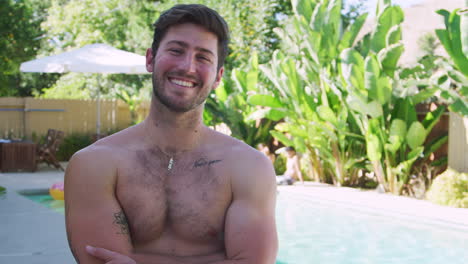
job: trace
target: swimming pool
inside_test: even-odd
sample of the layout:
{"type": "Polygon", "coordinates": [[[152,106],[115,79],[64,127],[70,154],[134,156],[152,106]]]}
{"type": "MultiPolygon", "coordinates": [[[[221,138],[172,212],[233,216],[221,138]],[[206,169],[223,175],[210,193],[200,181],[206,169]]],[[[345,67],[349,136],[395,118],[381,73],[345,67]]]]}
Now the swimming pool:
{"type": "Polygon", "coordinates": [[[57,212],[64,214],[64,201],[62,200],[55,200],[49,195],[47,191],[40,191],[36,192],[24,193],[19,193],[21,194],[29,199],[33,201],[41,204],[57,212]]]}
{"type": "MultiPolygon", "coordinates": [[[[277,264],[310,264],[314,263],[327,264],[413,264],[421,263],[430,264],[448,263],[453,264],[468,264],[468,232],[418,222],[400,218],[368,213],[325,202],[318,198],[279,193],[277,204],[277,223],[279,238],[279,248],[277,264]]],[[[25,196],[58,212],[64,213],[63,201],[55,201],[47,193],[26,194],[25,196]]]]}
{"type": "Polygon", "coordinates": [[[312,197],[305,198],[300,196],[279,193],[277,204],[277,224],[280,243],[277,264],[309,264],[313,263],[328,264],[413,264],[417,263],[432,264],[439,264],[444,263],[457,264],[468,263],[468,232],[448,228],[444,228],[399,218],[376,214],[371,214],[329,203],[325,203],[312,197]]]}

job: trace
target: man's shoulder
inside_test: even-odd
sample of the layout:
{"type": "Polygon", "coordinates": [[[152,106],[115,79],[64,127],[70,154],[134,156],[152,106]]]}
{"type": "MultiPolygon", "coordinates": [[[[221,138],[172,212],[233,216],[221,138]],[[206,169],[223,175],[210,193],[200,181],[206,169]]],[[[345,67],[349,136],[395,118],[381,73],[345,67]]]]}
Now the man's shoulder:
{"type": "Polygon", "coordinates": [[[135,136],[135,128],[131,127],[105,137],[84,148],[73,155],[71,162],[101,163],[105,162],[110,165],[109,162],[119,158],[121,155],[125,156],[129,149],[132,144],[136,144],[139,138],[135,136]]]}
{"type": "Polygon", "coordinates": [[[244,162],[248,161],[252,159],[261,159],[268,158],[264,154],[242,141],[231,136],[223,134],[217,131],[213,131],[216,143],[216,148],[224,152],[228,157],[233,158],[239,162],[244,162]]]}
{"type": "Polygon", "coordinates": [[[134,144],[141,140],[141,136],[139,134],[141,130],[140,126],[139,125],[135,125],[124,129],[115,133],[105,137],[97,141],[93,144],[94,146],[107,147],[111,148],[128,147],[128,145],[134,144]]]}
{"type": "Polygon", "coordinates": [[[227,135],[217,135],[221,138],[218,141],[218,151],[222,151],[224,155],[229,162],[228,168],[233,172],[232,176],[236,179],[242,180],[244,178],[253,179],[251,178],[267,179],[275,175],[271,160],[261,152],[242,141],[227,135]]]}

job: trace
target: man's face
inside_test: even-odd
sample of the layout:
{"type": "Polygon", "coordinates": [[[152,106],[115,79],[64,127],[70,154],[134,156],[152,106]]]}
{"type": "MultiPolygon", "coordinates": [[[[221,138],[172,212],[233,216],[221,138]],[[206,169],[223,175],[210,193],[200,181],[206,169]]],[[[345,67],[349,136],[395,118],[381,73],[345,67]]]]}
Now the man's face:
{"type": "Polygon", "coordinates": [[[217,71],[218,54],[217,50],[218,40],[216,35],[208,31],[202,27],[194,24],[187,23],[178,25],[172,26],[166,33],[160,44],[153,62],[152,51],[149,49],[146,55],[146,66],[148,71],[153,73],[153,92],[156,98],[169,109],[175,112],[187,112],[201,105],[205,101],[211,90],[217,87],[221,79],[224,70],[222,67],[217,71]]]}

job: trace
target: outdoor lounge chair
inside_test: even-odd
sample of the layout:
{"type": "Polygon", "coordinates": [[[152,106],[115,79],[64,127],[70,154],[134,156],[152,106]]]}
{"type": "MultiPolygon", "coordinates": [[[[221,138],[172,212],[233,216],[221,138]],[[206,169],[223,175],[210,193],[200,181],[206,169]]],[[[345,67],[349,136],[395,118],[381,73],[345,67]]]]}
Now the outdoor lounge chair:
{"type": "Polygon", "coordinates": [[[50,166],[51,165],[58,169],[64,170],[60,163],[58,161],[56,157],[56,153],[64,137],[64,132],[52,129],[49,129],[46,138],[45,143],[39,146],[37,152],[37,163],[44,162],[50,166]]]}

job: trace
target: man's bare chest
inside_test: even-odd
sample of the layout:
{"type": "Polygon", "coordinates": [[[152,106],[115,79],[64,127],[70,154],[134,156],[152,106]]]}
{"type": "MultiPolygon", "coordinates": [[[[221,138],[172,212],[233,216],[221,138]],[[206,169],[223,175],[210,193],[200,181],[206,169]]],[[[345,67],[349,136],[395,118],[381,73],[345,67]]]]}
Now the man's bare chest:
{"type": "Polygon", "coordinates": [[[228,174],[223,168],[223,157],[209,157],[209,155],[196,155],[172,159],[172,168],[168,169],[170,158],[162,156],[156,156],[152,153],[137,152],[134,157],[133,166],[124,166],[119,170],[118,181],[116,188],[117,197],[125,213],[133,240],[139,243],[151,242],[169,234],[174,239],[203,242],[208,242],[218,240],[222,234],[226,211],[230,204],[232,198],[228,174]]]}

